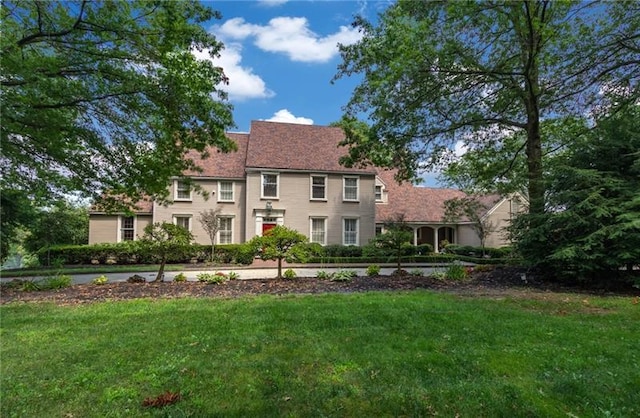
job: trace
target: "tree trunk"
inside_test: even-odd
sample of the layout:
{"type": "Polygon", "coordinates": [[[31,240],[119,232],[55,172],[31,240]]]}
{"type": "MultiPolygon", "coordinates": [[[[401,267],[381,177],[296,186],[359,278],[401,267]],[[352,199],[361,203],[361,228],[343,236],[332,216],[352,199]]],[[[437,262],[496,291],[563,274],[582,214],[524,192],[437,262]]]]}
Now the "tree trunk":
{"type": "Polygon", "coordinates": [[[282,258],[278,258],[278,266],[277,279],[281,279],[282,277],[282,258]]]}
{"type": "Polygon", "coordinates": [[[159,282],[163,281],[164,271],[164,270],[166,263],[166,256],[165,254],[162,258],[159,270],[157,276],[154,281],[155,282],[159,282]]]}

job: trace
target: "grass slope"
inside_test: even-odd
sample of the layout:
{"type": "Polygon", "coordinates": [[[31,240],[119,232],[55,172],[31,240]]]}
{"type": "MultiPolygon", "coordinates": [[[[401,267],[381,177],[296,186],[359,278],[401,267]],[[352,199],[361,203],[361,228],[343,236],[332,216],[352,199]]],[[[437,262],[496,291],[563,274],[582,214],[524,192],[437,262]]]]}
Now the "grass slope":
{"type": "Polygon", "coordinates": [[[1,306],[1,417],[120,417],[143,416],[201,417],[328,416],[416,416],[507,417],[538,416],[553,417],[638,416],[640,412],[640,366],[639,362],[640,308],[629,298],[603,298],[553,294],[535,299],[466,298],[421,291],[406,293],[334,294],[315,296],[259,297],[228,300],[205,299],[145,300],[62,307],[46,304],[14,304],[1,306]],[[169,390],[183,394],[181,402],[162,408],[144,408],[141,401],[169,390]]]}

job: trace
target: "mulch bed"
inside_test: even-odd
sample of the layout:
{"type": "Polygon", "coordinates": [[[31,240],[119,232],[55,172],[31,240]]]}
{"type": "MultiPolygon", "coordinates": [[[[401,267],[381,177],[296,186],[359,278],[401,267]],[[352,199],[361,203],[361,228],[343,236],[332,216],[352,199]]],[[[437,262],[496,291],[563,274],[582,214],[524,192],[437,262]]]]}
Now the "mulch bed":
{"type": "Polygon", "coordinates": [[[410,291],[416,289],[427,289],[464,295],[491,296],[519,295],[543,292],[564,292],[612,295],[639,296],[640,290],[630,286],[604,288],[600,287],[585,288],[541,281],[528,277],[523,281],[522,270],[504,267],[485,272],[475,272],[470,279],[462,281],[446,281],[429,277],[413,276],[407,274],[387,276],[357,277],[348,282],[336,282],[314,278],[299,278],[292,280],[276,279],[244,280],[234,280],[219,284],[208,284],[197,282],[154,282],[140,283],[114,282],[102,285],[86,284],[76,285],[59,290],[25,292],[21,290],[4,286],[0,293],[0,304],[16,302],[35,302],[46,301],[64,305],[143,298],[175,298],[194,297],[235,298],[243,296],[268,294],[275,295],[362,292],[377,291],[410,291]]]}

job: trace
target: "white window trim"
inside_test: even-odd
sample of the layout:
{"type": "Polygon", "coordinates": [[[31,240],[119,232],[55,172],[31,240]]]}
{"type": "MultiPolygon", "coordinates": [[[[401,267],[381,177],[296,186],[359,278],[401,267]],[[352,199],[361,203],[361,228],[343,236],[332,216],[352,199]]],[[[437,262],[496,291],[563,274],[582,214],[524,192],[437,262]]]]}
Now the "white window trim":
{"type": "Polygon", "coordinates": [[[232,181],[227,181],[221,180],[219,181],[218,182],[218,202],[226,202],[231,203],[235,202],[235,183],[232,181]],[[231,183],[231,193],[232,195],[230,200],[222,199],[222,195],[221,186],[222,183],[231,183]]]}
{"type": "Polygon", "coordinates": [[[377,175],[375,180],[374,187],[374,198],[376,203],[387,203],[387,194],[386,185],[377,175]],[[379,200],[376,196],[376,188],[380,186],[380,198],[379,200]]]}
{"type": "Polygon", "coordinates": [[[357,217],[343,217],[342,220],[342,244],[345,245],[354,245],[358,246],[360,242],[360,233],[359,235],[360,225],[359,218],[357,217]],[[355,220],[356,222],[356,235],[355,244],[351,243],[346,243],[346,234],[345,221],[348,220],[355,220]]]}
{"type": "Polygon", "coordinates": [[[328,177],[327,175],[319,174],[311,174],[309,179],[310,187],[310,200],[315,201],[327,201],[328,189],[328,177]],[[324,178],[324,197],[322,198],[314,198],[313,195],[313,179],[316,177],[320,177],[324,178]]]}
{"type": "Polygon", "coordinates": [[[320,219],[324,221],[324,229],[323,234],[324,238],[323,242],[318,242],[319,245],[325,246],[327,242],[327,217],[319,216],[314,216],[309,218],[309,238],[310,243],[315,241],[311,241],[313,236],[313,220],[315,220],[320,219]]]}
{"type": "Polygon", "coordinates": [[[375,201],[378,203],[383,203],[384,201],[384,187],[381,185],[376,184],[374,187],[374,193],[375,201]],[[376,189],[379,188],[380,188],[380,198],[377,197],[377,193],[376,189]]]}
{"type": "Polygon", "coordinates": [[[177,180],[174,180],[174,201],[180,201],[184,202],[188,201],[192,201],[193,194],[193,190],[190,186],[189,191],[189,197],[187,198],[179,198],[178,195],[178,184],[182,182],[183,184],[184,182],[180,180],[175,179],[177,180]]]}
{"type": "MultiPolygon", "coordinates": [[[[235,221],[234,223],[235,216],[233,215],[219,215],[217,220],[224,219],[230,219],[231,221],[231,230],[230,228],[231,235],[231,239],[229,243],[221,244],[222,245],[229,244],[233,244],[234,242],[234,227],[235,221]]],[[[219,228],[216,234],[216,243],[220,243],[220,235],[221,231],[220,228],[219,228]]]]}
{"type": "Polygon", "coordinates": [[[172,217],[172,221],[174,225],[178,225],[177,220],[177,218],[188,218],[188,231],[192,231],[193,225],[192,219],[192,215],[190,214],[173,214],[172,217]]]}
{"type": "Polygon", "coordinates": [[[280,185],[280,173],[276,172],[261,172],[260,175],[260,191],[261,199],[270,199],[275,200],[279,199],[280,185]],[[275,175],[276,177],[276,196],[265,196],[264,193],[264,175],[275,175]]]}
{"type": "Polygon", "coordinates": [[[343,176],[343,191],[342,189],[343,197],[343,201],[348,202],[359,202],[360,182],[360,177],[358,176],[343,176]],[[356,198],[354,199],[348,199],[347,200],[345,190],[346,192],[346,180],[348,179],[356,179],[356,198]]]}
{"type": "Polygon", "coordinates": [[[125,242],[122,238],[122,222],[123,218],[133,217],[133,241],[135,241],[137,237],[136,235],[137,227],[137,216],[133,215],[134,216],[119,215],[117,219],[117,238],[116,242],[125,242]]]}

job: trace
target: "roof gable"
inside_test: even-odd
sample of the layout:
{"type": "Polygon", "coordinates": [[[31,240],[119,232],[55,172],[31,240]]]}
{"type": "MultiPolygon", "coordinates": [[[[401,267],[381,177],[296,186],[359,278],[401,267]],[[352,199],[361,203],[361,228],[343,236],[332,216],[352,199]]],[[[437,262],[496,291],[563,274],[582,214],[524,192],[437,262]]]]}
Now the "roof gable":
{"type": "Polygon", "coordinates": [[[249,139],[249,134],[243,133],[226,133],[227,137],[234,141],[237,146],[237,150],[226,153],[222,152],[216,148],[210,146],[207,150],[208,155],[206,158],[202,158],[199,152],[192,150],[187,153],[186,157],[192,159],[194,163],[202,169],[202,172],[194,171],[189,171],[185,172],[185,176],[202,177],[231,178],[243,178],[245,175],[245,164],[247,152],[247,146],[249,139]]]}
{"type": "MultiPolygon", "coordinates": [[[[403,215],[406,222],[419,222],[442,223],[445,212],[445,201],[453,199],[467,197],[466,193],[456,189],[433,188],[416,186],[409,182],[399,183],[394,178],[395,170],[379,170],[378,175],[385,184],[388,194],[388,204],[376,204],[376,222],[383,222],[393,219],[398,215],[403,215]]],[[[486,195],[479,198],[481,204],[489,211],[502,199],[499,195],[486,195]]]]}
{"type": "Polygon", "coordinates": [[[260,121],[252,121],[247,154],[246,167],[251,168],[284,169],[309,171],[363,173],[374,174],[374,168],[349,168],[342,166],[339,162],[340,158],[348,154],[348,147],[338,145],[345,137],[343,130],[338,127],[333,127],[260,121]]]}

